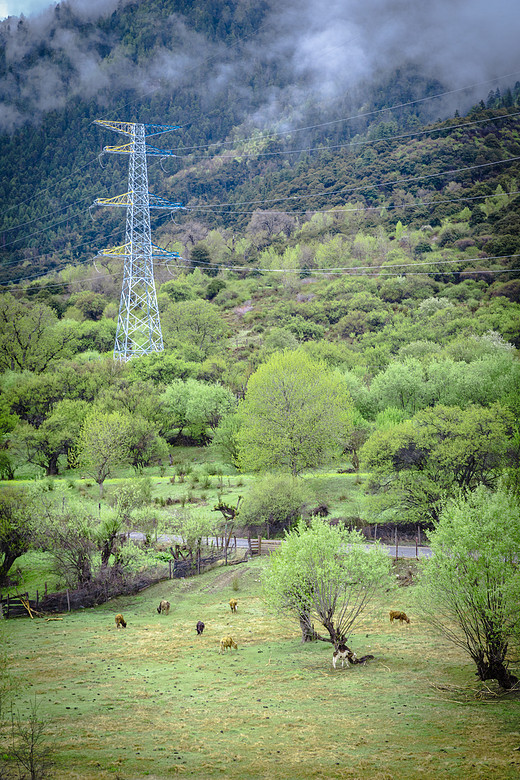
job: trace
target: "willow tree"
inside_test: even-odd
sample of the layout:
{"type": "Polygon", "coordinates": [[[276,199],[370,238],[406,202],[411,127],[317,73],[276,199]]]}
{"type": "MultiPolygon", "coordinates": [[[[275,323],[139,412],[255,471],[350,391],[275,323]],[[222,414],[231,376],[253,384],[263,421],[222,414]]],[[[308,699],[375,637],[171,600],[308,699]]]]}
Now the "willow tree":
{"type": "Polygon", "coordinates": [[[288,533],[279,549],[272,554],[263,579],[263,592],[266,603],[276,611],[298,621],[302,632],[302,642],[314,639],[330,642],[335,646],[342,643],[347,643],[355,625],[373,603],[376,596],[389,590],[395,584],[391,574],[391,560],[386,551],[378,544],[367,547],[361,532],[331,526],[316,517],[308,527],[302,520],[295,529],[288,533]],[[316,628],[317,624],[326,630],[326,636],[321,635],[316,628]]]}
{"type": "Polygon", "coordinates": [[[343,451],[352,425],[352,402],[343,376],[338,371],[332,371],[324,364],[314,360],[301,350],[276,353],[250,377],[244,400],[240,405],[238,413],[241,423],[237,436],[240,466],[245,470],[286,470],[296,476],[306,470],[321,465],[343,451]]]}
{"type": "Polygon", "coordinates": [[[511,662],[511,642],[517,645],[520,638],[520,570],[518,556],[520,548],[520,514],[517,497],[503,488],[493,492],[481,486],[471,494],[452,500],[445,508],[435,529],[428,534],[433,556],[425,563],[420,585],[422,592],[421,601],[427,620],[450,641],[465,651],[475,663],[479,680],[496,679],[503,688],[510,689],[519,679],[508,670],[511,662]]]}

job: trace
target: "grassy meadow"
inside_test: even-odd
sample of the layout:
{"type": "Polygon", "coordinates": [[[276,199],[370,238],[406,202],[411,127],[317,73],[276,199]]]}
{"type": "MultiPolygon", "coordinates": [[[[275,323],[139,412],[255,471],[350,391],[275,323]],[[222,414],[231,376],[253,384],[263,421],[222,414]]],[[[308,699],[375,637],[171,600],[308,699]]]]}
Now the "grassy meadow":
{"type": "Polygon", "coordinates": [[[428,778],[518,778],[520,771],[520,711],[518,695],[498,696],[498,690],[475,683],[474,669],[463,654],[437,637],[421,620],[413,586],[399,589],[386,603],[378,603],[352,636],[351,645],[358,654],[371,653],[376,657],[365,666],[332,669],[330,645],[321,642],[301,645],[298,626],[267,613],[261,598],[261,574],[266,557],[235,566],[217,568],[198,577],[163,582],[137,595],[115,599],[101,606],[60,616],[62,620],[20,619],[0,622],[1,641],[6,650],[15,706],[23,715],[36,700],[56,762],[55,776],[63,780],[137,780],[180,776],[200,778],[347,778],[381,780],[428,778]],[[390,608],[406,609],[412,620],[410,626],[388,622],[390,608]],[[219,654],[219,639],[228,633],[237,641],[238,649],[219,654]],[[156,607],[161,597],[171,601],[170,615],[158,615],[156,607]],[[115,629],[114,614],[122,612],[128,624],[126,629],[115,629]],[[203,636],[196,636],[195,625],[200,618],[207,624],[203,636]],[[232,615],[228,602],[232,596],[239,600],[238,612],[232,615]]]}

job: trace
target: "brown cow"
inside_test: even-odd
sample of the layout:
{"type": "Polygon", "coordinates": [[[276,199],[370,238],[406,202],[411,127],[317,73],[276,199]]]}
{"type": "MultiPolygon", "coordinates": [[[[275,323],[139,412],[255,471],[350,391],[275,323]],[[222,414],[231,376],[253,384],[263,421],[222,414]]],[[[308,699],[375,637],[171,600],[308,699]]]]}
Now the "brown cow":
{"type": "Polygon", "coordinates": [[[222,653],[225,649],[230,648],[238,649],[236,643],[231,636],[225,636],[220,641],[220,646],[219,653],[222,653]]]}
{"type": "Polygon", "coordinates": [[[115,616],[115,620],[116,628],[118,629],[122,627],[122,628],[126,628],[127,624],[122,614],[118,614],[115,616]]]}
{"type": "Polygon", "coordinates": [[[157,612],[160,614],[168,614],[170,609],[170,602],[166,600],[162,600],[157,608],[157,612]]]}
{"type": "Polygon", "coordinates": [[[236,612],[238,607],[238,602],[236,599],[232,598],[231,600],[230,598],[229,604],[232,612],[236,612]]]}
{"type": "Polygon", "coordinates": [[[398,620],[402,623],[403,621],[410,625],[410,620],[406,614],[407,613],[397,610],[393,610],[389,612],[390,622],[393,622],[394,620],[398,620]]]}

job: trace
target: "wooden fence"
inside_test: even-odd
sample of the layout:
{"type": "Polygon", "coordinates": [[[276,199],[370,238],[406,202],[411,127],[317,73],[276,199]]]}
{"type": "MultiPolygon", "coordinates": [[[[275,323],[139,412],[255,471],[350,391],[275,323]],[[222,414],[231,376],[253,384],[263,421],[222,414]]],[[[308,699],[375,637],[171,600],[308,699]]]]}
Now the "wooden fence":
{"type": "Polygon", "coordinates": [[[269,554],[275,550],[278,549],[281,544],[281,540],[274,540],[262,539],[260,536],[256,539],[250,539],[251,555],[265,555],[269,554]]]}
{"type": "Polygon", "coordinates": [[[129,583],[120,585],[110,582],[93,582],[83,588],[48,594],[46,589],[42,598],[36,591],[36,599],[29,599],[28,593],[0,595],[0,618],[31,617],[34,610],[35,615],[69,612],[76,609],[94,606],[104,603],[113,597],[138,593],[159,582],[169,579],[189,577],[203,572],[225,558],[225,552],[220,549],[211,555],[195,557],[191,560],[170,560],[167,565],[157,568],[153,574],[136,579],[129,583]]]}
{"type": "Polygon", "coordinates": [[[5,599],[0,599],[0,617],[8,618],[12,618],[25,616],[26,617],[30,614],[29,610],[38,611],[39,603],[38,597],[36,600],[30,600],[28,595],[28,593],[11,596],[9,593],[5,599]]]}

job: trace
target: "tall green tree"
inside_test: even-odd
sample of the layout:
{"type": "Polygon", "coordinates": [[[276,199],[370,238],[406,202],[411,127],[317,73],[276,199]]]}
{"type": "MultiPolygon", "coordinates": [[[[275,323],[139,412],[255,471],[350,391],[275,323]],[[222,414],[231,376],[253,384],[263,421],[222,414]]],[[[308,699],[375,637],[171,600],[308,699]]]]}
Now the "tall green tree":
{"type": "Polygon", "coordinates": [[[29,550],[35,540],[34,536],[36,528],[34,509],[29,496],[25,492],[18,490],[4,490],[0,496],[0,585],[5,582],[9,572],[16,559],[29,550]]]}
{"type": "Polygon", "coordinates": [[[99,486],[100,499],[102,498],[104,481],[111,475],[114,469],[129,460],[131,436],[131,421],[128,416],[119,412],[103,413],[95,411],[86,418],[82,427],[76,443],[76,462],[79,468],[92,477],[99,486]]]}
{"type": "Polygon", "coordinates": [[[391,561],[385,550],[377,544],[367,549],[364,538],[359,532],[331,526],[316,517],[309,527],[303,522],[287,534],[280,548],[272,554],[263,579],[264,597],[268,605],[278,612],[299,621],[302,632],[302,642],[314,638],[330,642],[335,646],[347,642],[359,618],[368,610],[376,596],[392,587],[393,581],[390,573],[391,561]],[[320,624],[328,636],[321,636],[315,629],[315,624],[320,624]]]}
{"type": "Polygon", "coordinates": [[[362,448],[361,457],[364,467],[372,473],[369,488],[374,513],[389,512],[392,519],[405,516],[412,521],[429,520],[434,522],[438,519],[444,500],[459,491],[470,492],[482,483],[492,487],[515,457],[514,418],[511,412],[498,403],[486,408],[471,406],[466,409],[442,406],[422,410],[412,418],[397,425],[375,431],[362,448]]]}
{"type": "Polygon", "coordinates": [[[250,377],[244,400],[238,407],[242,424],[237,434],[240,464],[244,470],[287,470],[295,476],[306,470],[317,467],[342,451],[352,424],[352,403],[343,377],[339,372],[330,370],[322,363],[314,361],[302,350],[277,352],[250,377]]]}
{"type": "Polygon", "coordinates": [[[182,380],[178,379],[171,382],[159,399],[161,405],[162,429],[165,433],[177,429],[178,438],[186,431],[193,438],[202,441],[206,441],[212,437],[223,417],[232,411],[236,403],[234,395],[226,388],[219,384],[212,384],[193,379],[182,380]]]}
{"type": "Polygon", "coordinates": [[[10,293],[0,296],[0,369],[4,370],[9,369],[17,371],[29,370],[40,373],[46,369],[50,363],[58,358],[72,354],[75,337],[75,329],[71,323],[58,321],[57,316],[49,306],[40,302],[32,303],[15,299],[10,293]]]}
{"type": "Polygon", "coordinates": [[[89,406],[86,401],[72,400],[64,400],[55,404],[54,409],[38,428],[25,421],[21,421],[13,433],[11,439],[11,450],[18,451],[18,459],[34,464],[43,468],[48,476],[56,475],[58,471],[58,459],[61,454],[68,456],[79,433],[82,424],[89,411],[89,406]]]}
{"type": "Polygon", "coordinates": [[[421,602],[426,617],[436,629],[470,656],[477,668],[477,674],[480,680],[496,679],[503,688],[510,689],[519,679],[509,669],[512,660],[511,643],[520,641],[520,570],[518,560],[520,545],[520,515],[517,498],[503,487],[493,492],[481,485],[472,494],[455,498],[445,507],[434,530],[428,535],[433,555],[424,565],[420,582],[421,602]]]}
{"type": "Polygon", "coordinates": [[[287,474],[267,474],[256,480],[248,491],[240,508],[240,524],[254,527],[255,533],[270,536],[287,530],[301,518],[303,512],[316,504],[316,497],[313,491],[303,480],[287,474]]]}
{"type": "Polygon", "coordinates": [[[227,325],[213,304],[203,300],[188,300],[172,304],[162,315],[163,334],[167,345],[182,348],[186,359],[202,361],[210,355],[218,351],[227,330],[227,325]]]}

